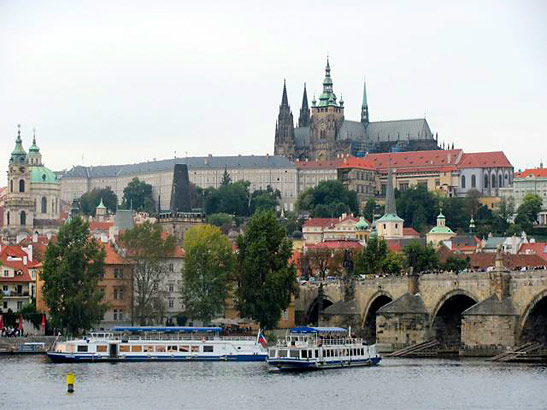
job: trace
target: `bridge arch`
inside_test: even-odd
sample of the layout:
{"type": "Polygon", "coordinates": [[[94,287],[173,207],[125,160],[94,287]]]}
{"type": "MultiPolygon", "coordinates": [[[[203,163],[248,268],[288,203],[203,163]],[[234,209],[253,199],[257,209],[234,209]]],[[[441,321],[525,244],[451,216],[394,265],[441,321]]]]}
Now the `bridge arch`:
{"type": "Polygon", "coordinates": [[[521,320],[520,331],[520,343],[539,342],[546,346],[547,346],[547,290],[544,290],[535,296],[525,310],[521,320]]]}
{"type": "Polygon", "coordinates": [[[370,343],[374,343],[376,340],[376,314],[379,309],[383,306],[393,301],[393,296],[389,293],[385,291],[381,290],[375,293],[370,299],[369,303],[365,309],[363,316],[362,326],[363,332],[363,338],[370,343]]]}
{"type": "MultiPolygon", "coordinates": [[[[310,305],[306,313],[305,319],[307,324],[311,324],[318,325],[319,323],[319,297],[316,297],[310,305]]],[[[333,300],[329,296],[325,295],[323,298],[323,311],[328,307],[334,304],[333,300]]]]}
{"type": "Polygon", "coordinates": [[[439,342],[444,349],[457,351],[461,344],[461,336],[462,312],[477,303],[479,299],[474,295],[467,291],[462,289],[456,289],[445,294],[437,304],[434,310],[431,318],[430,327],[433,338],[439,342]]]}

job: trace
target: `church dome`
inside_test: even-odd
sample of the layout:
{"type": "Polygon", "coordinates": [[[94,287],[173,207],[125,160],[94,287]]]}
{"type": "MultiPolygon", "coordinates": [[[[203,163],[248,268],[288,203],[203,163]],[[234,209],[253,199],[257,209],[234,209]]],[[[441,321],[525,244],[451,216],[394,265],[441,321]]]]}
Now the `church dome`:
{"type": "Polygon", "coordinates": [[[356,227],[357,230],[365,230],[367,229],[369,225],[368,224],[363,216],[361,216],[359,221],[357,222],[356,227]]]}
{"type": "Polygon", "coordinates": [[[43,166],[30,166],[31,174],[31,183],[40,183],[59,184],[57,177],[54,172],[47,168],[43,166]]]}

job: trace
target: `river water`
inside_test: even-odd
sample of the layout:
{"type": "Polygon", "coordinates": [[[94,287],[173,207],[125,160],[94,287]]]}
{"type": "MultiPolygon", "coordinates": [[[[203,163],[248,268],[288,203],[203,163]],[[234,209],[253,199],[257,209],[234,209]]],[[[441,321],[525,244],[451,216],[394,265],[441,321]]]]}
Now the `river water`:
{"type": "Polygon", "coordinates": [[[378,367],[340,369],[317,372],[290,374],[271,372],[265,363],[194,362],[190,363],[122,363],[50,364],[44,356],[2,356],[0,360],[0,409],[192,409],[196,408],[215,409],[436,409],[547,409],[547,366],[491,363],[481,360],[407,359],[384,359],[378,367]],[[75,394],[66,394],[65,374],[71,370],[76,375],[75,394]]]}

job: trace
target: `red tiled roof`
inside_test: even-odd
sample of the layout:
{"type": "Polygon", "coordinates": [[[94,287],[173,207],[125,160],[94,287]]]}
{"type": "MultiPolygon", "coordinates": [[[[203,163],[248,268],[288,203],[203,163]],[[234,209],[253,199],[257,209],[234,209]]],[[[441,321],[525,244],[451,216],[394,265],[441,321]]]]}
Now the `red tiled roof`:
{"type": "Polygon", "coordinates": [[[303,227],[323,227],[328,225],[332,222],[334,223],[339,221],[339,219],[337,218],[310,218],[304,222],[303,227]]]}
{"type": "Polygon", "coordinates": [[[112,225],[113,227],[113,222],[93,221],[89,223],[90,230],[92,231],[101,230],[101,231],[105,231],[109,230],[112,225]]]}
{"type": "Polygon", "coordinates": [[[309,244],[305,246],[309,249],[362,249],[363,245],[356,241],[333,240],[334,241],[327,241],[321,242],[314,244],[309,244]]]}
{"type": "Polygon", "coordinates": [[[0,259],[5,260],[9,257],[22,258],[29,255],[19,246],[11,245],[7,245],[2,247],[2,249],[0,253],[0,259]]]}
{"type": "Polygon", "coordinates": [[[106,254],[105,260],[105,264],[110,265],[128,264],[129,262],[119,255],[111,245],[107,243],[108,244],[103,244],[106,254]]]}
{"type": "Polygon", "coordinates": [[[515,174],[515,178],[526,178],[530,177],[541,178],[547,178],[547,168],[535,168],[531,169],[525,169],[524,171],[515,174]]]}
{"type": "Polygon", "coordinates": [[[435,168],[440,166],[455,165],[460,157],[464,152],[460,149],[442,150],[420,151],[389,153],[381,153],[369,154],[364,158],[371,163],[379,170],[386,170],[390,167],[399,169],[404,168],[417,168],[422,167],[431,168],[435,168]]]}
{"type": "Polygon", "coordinates": [[[354,157],[346,157],[348,158],[344,158],[342,164],[337,167],[343,169],[352,168],[374,170],[376,169],[373,163],[372,163],[366,159],[362,158],[354,157]]]}
{"type": "Polygon", "coordinates": [[[388,250],[393,252],[397,252],[397,253],[401,252],[403,248],[401,242],[397,239],[394,239],[390,240],[385,240],[388,250]]]}
{"type": "Polygon", "coordinates": [[[407,228],[403,227],[403,236],[407,237],[411,236],[420,237],[420,235],[415,229],[411,227],[407,228]]]}
{"type": "Polygon", "coordinates": [[[459,168],[480,168],[503,167],[512,167],[510,162],[502,151],[494,151],[492,152],[484,152],[463,154],[463,156],[459,164],[459,168]]]}
{"type": "Polygon", "coordinates": [[[21,271],[23,275],[11,277],[0,277],[0,282],[32,282],[33,280],[28,271],[29,266],[32,268],[37,267],[41,264],[37,264],[34,266],[30,266],[24,265],[22,261],[11,261],[2,259],[2,265],[6,267],[11,267],[17,271],[21,271]]]}
{"type": "MultiPolygon", "coordinates": [[[[511,254],[503,254],[503,262],[505,267],[509,269],[515,269],[525,267],[530,268],[547,266],[547,262],[537,255],[530,254],[530,255],[519,254],[515,255],[511,254]]],[[[474,253],[469,255],[471,267],[480,269],[484,269],[495,266],[496,253],[474,253]]]]}
{"type": "Polygon", "coordinates": [[[334,159],[336,160],[316,161],[296,161],[295,164],[297,169],[335,169],[339,167],[343,163],[343,159],[334,159]]]}
{"type": "Polygon", "coordinates": [[[547,243],[529,243],[527,244],[522,244],[519,251],[519,254],[526,254],[524,255],[534,254],[540,257],[544,260],[547,261],[547,243]]]}

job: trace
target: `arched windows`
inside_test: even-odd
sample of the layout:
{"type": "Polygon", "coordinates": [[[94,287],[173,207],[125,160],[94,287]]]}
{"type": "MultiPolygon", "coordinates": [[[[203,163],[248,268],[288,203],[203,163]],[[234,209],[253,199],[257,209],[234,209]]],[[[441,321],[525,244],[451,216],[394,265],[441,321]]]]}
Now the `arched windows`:
{"type": "Polygon", "coordinates": [[[25,211],[21,211],[20,216],[20,224],[21,226],[25,226],[26,224],[26,213],[25,211]]]}
{"type": "Polygon", "coordinates": [[[465,175],[462,175],[461,180],[461,188],[464,189],[466,188],[466,180],[465,175]]]}
{"type": "Polygon", "coordinates": [[[25,182],[22,178],[19,182],[19,192],[21,193],[25,192],[25,182]]]}
{"type": "Polygon", "coordinates": [[[503,178],[502,174],[499,174],[498,178],[499,180],[498,187],[502,187],[503,185],[503,178]]]}
{"type": "Polygon", "coordinates": [[[485,175],[484,178],[484,187],[486,190],[489,186],[489,179],[488,175],[485,175]]]}
{"type": "Polygon", "coordinates": [[[495,188],[496,186],[496,175],[494,174],[492,174],[492,181],[491,188],[495,188]]]}
{"type": "Polygon", "coordinates": [[[10,192],[13,192],[13,180],[10,180],[10,192]]]}
{"type": "Polygon", "coordinates": [[[47,213],[47,201],[46,197],[42,197],[41,202],[41,213],[47,213]]]}
{"type": "Polygon", "coordinates": [[[9,227],[10,223],[10,213],[8,210],[7,215],[7,224],[9,227]]]}
{"type": "Polygon", "coordinates": [[[476,188],[476,176],[473,174],[471,177],[471,188],[476,188]]]}

